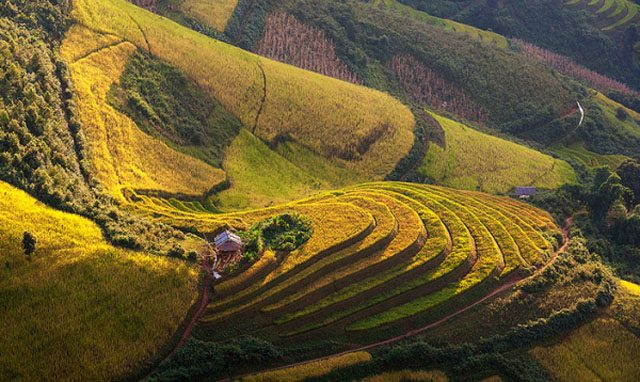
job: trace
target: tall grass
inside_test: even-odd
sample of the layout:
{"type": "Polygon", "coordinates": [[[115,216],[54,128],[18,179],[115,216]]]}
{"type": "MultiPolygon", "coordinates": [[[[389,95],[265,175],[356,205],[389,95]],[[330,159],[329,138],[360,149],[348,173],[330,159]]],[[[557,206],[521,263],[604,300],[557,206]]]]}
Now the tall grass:
{"type": "Polygon", "coordinates": [[[513,39],[518,45],[524,55],[531,57],[548,64],[563,74],[585,81],[591,87],[602,92],[607,92],[611,90],[616,90],[623,93],[633,95],[640,97],[639,92],[618,81],[598,73],[578,64],[568,57],[551,52],[545,49],[518,39],[513,39]]]}
{"type": "Polygon", "coordinates": [[[23,192],[0,182],[0,257],[0,293],[3,297],[0,323],[0,381],[98,381],[113,380],[133,371],[156,354],[175,332],[197,296],[198,270],[178,260],[157,257],[114,248],[105,242],[99,228],[89,220],[48,208],[23,192]],[[21,243],[23,231],[30,231],[37,238],[37,248],[29,261],[22,251],[21,243]]]}
{"type": "Polygon", "coordinates": [[[487,112],[483,107],[476,104],[461,90],[459,86],[448,82],[409,54],[394,56],[389,65],[406,91],[419,103],[425,106],[448,111],[465,119],[481,123],[485,123],[488,118],[487,112]]]}
{"type": "Polygon", "coordinates": [[[237,5],[238,0],[185,0],[180,3],[179,8],[187,15],[194,18],[203,23],[221,32],[223,32],[237,5]]]}
{"type": "Polygon", "coordinates": [[[266,372],[246,377],[240,378],[239,382],[277,382],[282,381],[295,382],[304,381],[312,377],[318,377],[327,374],[332,371],[368,361],[373,357],[367,352],[360,352],[350,353],[340,356],[330,358],[301,365],[273,371],[266,372]]]}
{"type": "Polygon", "coordinates": [[[211,39],[121,0],[74,0],[73,16],[76,21],[96,31],[108,33],[124,38],[142,49],[180,69],[219,102],[259,137],[269,142],[290,139],[300,142],[322,156],[336,159],[357,173],[372,179],[382,179],[394,169],[398,161],[407,155],[413,143],[414,116],[408,108],[387,94],[324,76],[254,55],[216,40],[211,39]]]}

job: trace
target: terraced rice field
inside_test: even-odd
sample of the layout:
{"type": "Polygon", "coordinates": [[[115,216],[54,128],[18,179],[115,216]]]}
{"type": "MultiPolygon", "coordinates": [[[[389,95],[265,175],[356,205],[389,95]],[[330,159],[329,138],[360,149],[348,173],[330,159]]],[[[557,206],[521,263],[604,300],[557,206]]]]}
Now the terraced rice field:
{"type": "Polygon", "coordinates": [[[628,0],[571,0],[564,3],[565,5],[580,8],[585,8],[597,16],[600,21],[600,28],[604,31],[623,31],[632,26],[640,26],[640,5],[628,0]]]}
{"type": "Polygon", "coordinates": [[[560,144],[553,146],[554,151],[561,155],[564,155],[575,159],[581,163],[586,167],[590,169],[601,166],[605,166],[609,167],[611,171],[615,171],[623,162],[630,158],[620,155],[601,155],[590,151],[585,148],[585,142],[577,142],[567,146],[560,144]]]}
{"type": "Polygon", "coordinates": [[[403,4],[395,0],[375,0],[373,4],[377,8],[386,10],[409,17],[410,19],[430,25],[438,26],[458,33],[466,34],[474,38],[487,42],[493,43],[505,49],[508,45],[506,38],[503,36],[490,31],[486,31],[450,20],[436,17],[403,4]]]}
{"type": "Polygon", "coordinates": [[[291,254],[269,254],[237,278],[223,279],[214,286],[215,294],[201,320],[204,328],[210,328],[214,336],[223,337],[247,333],[272,340],[298,340],[302,337],[345,338],[363,342],[383,338],[431,323],[475,301],[501,285],[519,278],[517,270],[524,267],[541,266],[549,260],[554,248],[548,237],[559,230],[547,213],[511,199],[472,191],[459,191],[442,187],[388,182],[358,185],[274,208],[239,213],[214,215],[183,204],[181,210],[173,209],[171,204],[160,199],[141,197],[132,199],[132,207],[175,225],[190,225],[202,230],[212,230],[224,224],[241,228],[284,211],[298,211],[314,221],[314,234],[311,240],[291,254]]]}

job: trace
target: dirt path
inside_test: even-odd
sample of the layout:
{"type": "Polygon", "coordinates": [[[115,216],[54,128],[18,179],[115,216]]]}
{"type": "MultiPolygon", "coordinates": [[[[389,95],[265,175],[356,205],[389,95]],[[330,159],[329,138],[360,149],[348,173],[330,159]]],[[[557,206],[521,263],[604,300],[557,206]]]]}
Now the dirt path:
{"type": "Polygon", "coordinates": [[[143,381],[156,371],[159,366],[173,355],[184,343],[191,333],[199,317],[205,309],[208,303],[209,288],[212,278],[212,271],[211,267],[207,262],[203,261],[200,266],[206,271],[206,275],[202,285],[202,289],[197,307],[185,329],[180,339],[168,354],[164,357],[150,370],[139,380],[143,381]]]}
{"type": "Polygon", "coordinates": [[[489,294],[469,305],[456,311],[445,317],[424,327],[412,330],[404,334],[383,341],[337,353],[317,358],[294,363],[282,366],[236,376],[220,380],[217,382],[227,382],[251,375],[303,365],[356,352],[369,350],[376,347],[390,344],[420,333],[438,326],[452,318],[457,316],[473,308],[494,296],[514,286],[519,283],[535,276],[541,273],[555,261],[559,254],[565,252],[570,242],[569,233],[569,229],[573,221],[573,217],[566,219],[562,232],[564,239],[564,243],[554,255],[550,261],[532,275],[527,278],[523,278],[514,273],[510,281],[495,289],[489,294]]]}
{"type": "Polygon", "coordinates": [[[180,340],[165,359],[166,359],[172,356],[182,344],[186,341],[199,317],[205,309],[208,303],[209,286],[211,282],[212,276],[212,271],[211,267],[207,264],[201,264],[206,273],[205,279],[202,286],[202,290],[200,300],[197,307],[180,340]]]}

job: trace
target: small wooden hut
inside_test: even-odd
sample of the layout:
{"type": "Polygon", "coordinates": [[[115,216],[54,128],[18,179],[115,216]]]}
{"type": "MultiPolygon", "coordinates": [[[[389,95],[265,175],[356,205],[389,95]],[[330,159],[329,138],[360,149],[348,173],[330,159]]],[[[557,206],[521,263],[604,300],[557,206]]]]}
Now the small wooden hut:
{"type": "Polygon", "coordinates": [[[216,249],[220,252],[226,252],[228,253],[241,251],[243,247],[242,240],[239,236],[227,230],[216,236],[214,241],[216,249]]]}
{"type": "Polygon", "coordinates": [[[516,187],[515,194],[518,198],[522,199],[526,199],[536,194],[538,188],[534,187],[516,187]]]}

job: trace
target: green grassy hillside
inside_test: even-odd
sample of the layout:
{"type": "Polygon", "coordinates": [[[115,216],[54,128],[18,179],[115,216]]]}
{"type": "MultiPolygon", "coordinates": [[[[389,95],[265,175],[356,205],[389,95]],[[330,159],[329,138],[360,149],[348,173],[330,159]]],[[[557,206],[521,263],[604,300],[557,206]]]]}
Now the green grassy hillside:
{"type": "Polygon", "coordinates": [[[483,29],[491,28],[495,32],[506,36],[515,37],[570,57],[584,66],[619,80],[636,89],[640,88],[640,78],[638,64],[640,38],[630,27],[636,26],[640,20],[637,4],[629,0],[567,0],[563,1],[545,0],[529,1],[525,3],[514,1],[506,1],[492,2],[489,7],[487,0],[438,0],[432,1],[400,0],[405,4],[439,17],[449,18],[483,29]]]}
{"type": "Polygon", "coordinates": [[[532,149],[476,131],[462,124],[435,114],[431,114],[444,133],[444,147],[432,142],[423,161],[417,172],[441,184],[456,188],[498,193],[505,193],[518,186],[533,186],[554,189],[565,183],[576,182],[576,177],[572,168],[565,162],[540,153],[532,149]]]}

